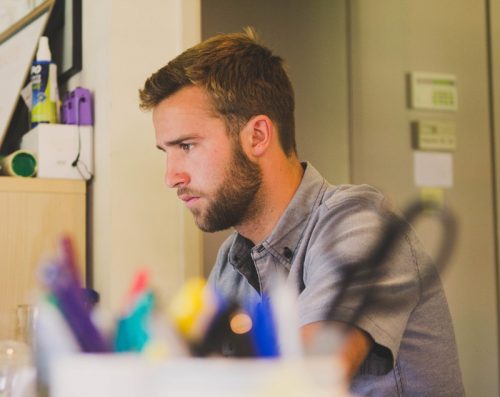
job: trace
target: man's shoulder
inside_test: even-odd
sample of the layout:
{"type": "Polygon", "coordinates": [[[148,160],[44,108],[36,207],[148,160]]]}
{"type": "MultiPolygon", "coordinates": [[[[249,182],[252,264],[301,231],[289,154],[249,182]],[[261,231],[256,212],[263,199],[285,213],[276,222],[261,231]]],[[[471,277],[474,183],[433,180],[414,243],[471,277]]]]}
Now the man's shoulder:
{"type": "Polygon", "coordinates": [[[383,194],[374,186],[366,184],[330,184],[321,173],[312,166],[309,162],[302,163],[305,171],[300,185],[296,193],[290,202],[280,222],[286,225],[285,229],[289,228],[287,224],[290,218],[293,222],[297,219],[311,219],[311,215],[320,219],[325,216],[328,217],[333,213],[337,213],[343,209],[368,209],[375,210],[390,209],[393,207],[388,204],[383,194]]]}
{"type": "Polygon", "coordinates": [[[376,209],[389,209],[391,206],[385,196],[378,189],[373,186],[366,184],[353,185],[351,184],[343,184],[341,185],[334,185],[327,188],[323,197],[322,204],[328,209],[347,207],[370,207],[376,209]]]}

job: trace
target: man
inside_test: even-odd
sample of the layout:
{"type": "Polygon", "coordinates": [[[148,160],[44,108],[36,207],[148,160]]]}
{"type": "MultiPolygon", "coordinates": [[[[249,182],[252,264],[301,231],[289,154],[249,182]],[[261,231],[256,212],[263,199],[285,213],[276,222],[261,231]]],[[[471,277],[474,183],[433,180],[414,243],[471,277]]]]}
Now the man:
{"type": "Polygon", "coordinates": [[[330,186],[311,165],[299,162],[295,143],[293,90],[280,58],[257,42],[252,31],[246,33],[215,36],[184,52],[148,78],[140,94],[142,109],[152,110],[158,148],[166,153],[166,185],[177,190],[178,196],[192,212],[198,226],[204,231],[212,232],[233,227],[236,231],[221,247],[209,280],[214,286],[232,298],[257,302],[270,288],[275,273],[284,271],[299,295],[299,314],[305,343],[310,341],[329,319],[338,324],[349,324],[349,333],[340,356],[352,381],[352,390],[362,395],[387,396],[461,396],[463,391],[451,321],[443,291],[437,275],[431,283],[422,283],[422,275],[433,271],[412,232],[405,236],[375,278],[355,281],[346,291],[333,314],[328,311],[338,295],[344,269],[364,258],[378,240],[382,223],[391,212],[381,194],[369,186],[330,186]],[[378,293],[389,297],[399,290],[397,306],[371,302],[354,323],[349,323],[362,298],[367,283],[376,286],[378,293]]]}

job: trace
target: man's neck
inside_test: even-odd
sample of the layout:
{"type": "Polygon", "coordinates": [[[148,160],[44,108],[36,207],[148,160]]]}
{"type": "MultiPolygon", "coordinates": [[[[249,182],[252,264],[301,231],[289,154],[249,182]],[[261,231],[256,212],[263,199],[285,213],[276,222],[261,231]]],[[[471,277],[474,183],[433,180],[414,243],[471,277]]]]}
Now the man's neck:
{"type": "Polygon", "coordinates": [[[287,159],[278,164],[263,164],[263,182],[256,198],[254,208],[249,208],[249,215],[245,221],[235,227],[240,234],[250,240],[257,245],[270,235],[288,206],[301,182],[304,171],[302,166],[298,160],[294,157],[293,159],[287,159]]]}

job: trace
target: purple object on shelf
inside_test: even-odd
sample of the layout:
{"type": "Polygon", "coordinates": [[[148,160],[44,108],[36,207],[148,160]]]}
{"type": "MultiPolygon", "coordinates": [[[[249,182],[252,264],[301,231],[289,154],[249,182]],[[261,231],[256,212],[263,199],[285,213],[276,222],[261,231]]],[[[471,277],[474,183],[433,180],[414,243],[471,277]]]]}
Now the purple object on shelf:
{"type": "Polygon", "coordinates": [[[77,88],[64,96],[61,114],[61,120],[64,124],[81,125],[93,125],[92,108],[92,98],[89,90],[78,86],[77,88]]]}

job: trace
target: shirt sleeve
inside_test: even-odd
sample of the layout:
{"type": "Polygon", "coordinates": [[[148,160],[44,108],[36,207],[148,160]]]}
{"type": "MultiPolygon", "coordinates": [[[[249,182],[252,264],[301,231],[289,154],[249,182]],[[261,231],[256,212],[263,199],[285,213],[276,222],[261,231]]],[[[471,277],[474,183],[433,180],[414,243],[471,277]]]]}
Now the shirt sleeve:
{"type": "Polygon", "coordinates": [[[410,314],[417,302],[419,294],[419,280],[415,256],[409,240],[403,235],[385,261],[378,267],[378,271],[366,277],[354,277],[346,287],[343,295],[338,295],[344,287],[345,272],[352,270],[353,266],[366,259],[381,238],[382,226],[390,213],[382,195],[372,188],[365,186],[338,192],[323,204],[314,225],[304,265],[304,288],[299,297],[299,308],[303,325],[317,321],[330,320],[350,323],[354,312],[361,306],[367,289],[372,288],[373,294],[353,325],[367,332],[377,344],[388,349],[392,356],[391,366],[397,356],[402,337],[410,314]],[[330,313],[332,302],[336,302],[334,312],[330,313]]]}

